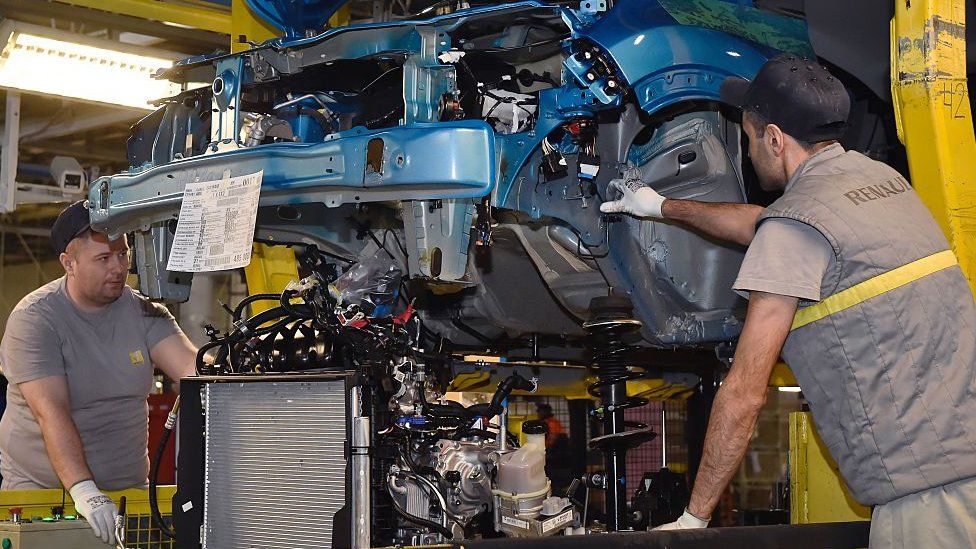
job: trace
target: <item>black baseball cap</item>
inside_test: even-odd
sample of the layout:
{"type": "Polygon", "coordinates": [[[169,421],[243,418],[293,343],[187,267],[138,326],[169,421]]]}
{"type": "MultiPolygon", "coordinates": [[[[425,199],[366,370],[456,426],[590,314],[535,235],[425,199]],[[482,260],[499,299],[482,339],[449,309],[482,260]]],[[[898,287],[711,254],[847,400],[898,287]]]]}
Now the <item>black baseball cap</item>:
{"type": "Polygon", "coordinates": [[[79,200],[66,207],[58,216],[51,228],[51,243],[56,255],[63,253],[70,241],[91,229],[88,205],[88,200],[79,200]]]}
{"type": "Polygon", "coordinates": [[[770,59],[764,64],[751,82],[739,77],[728,77],[722,83],[720,93],[722,101],[746,111],[754,111],[770,123],[777,125],[787,134],[799,140],[813,143],[841,139],[847,128],[847,120],[850,110],[850,98],[843,84],[815,60],[791,54],[781,54],[770,59]]]}

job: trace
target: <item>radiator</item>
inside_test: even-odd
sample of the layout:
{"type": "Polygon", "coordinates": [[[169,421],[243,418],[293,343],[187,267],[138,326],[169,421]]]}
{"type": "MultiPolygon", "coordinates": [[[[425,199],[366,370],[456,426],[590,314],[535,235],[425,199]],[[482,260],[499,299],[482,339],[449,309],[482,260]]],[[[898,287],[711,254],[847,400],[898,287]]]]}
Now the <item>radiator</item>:
{"type": "Polygon", "coordinates": [[[344,455],[346,409],[344,380],[262,381],[211,383],[204,385],[202,399],[205,432],[202,546],[206,549],[227,549],[257,547],[271,549],[332,548],[333,516],[345,504],[345,479],[346,461],[344,455]]]}

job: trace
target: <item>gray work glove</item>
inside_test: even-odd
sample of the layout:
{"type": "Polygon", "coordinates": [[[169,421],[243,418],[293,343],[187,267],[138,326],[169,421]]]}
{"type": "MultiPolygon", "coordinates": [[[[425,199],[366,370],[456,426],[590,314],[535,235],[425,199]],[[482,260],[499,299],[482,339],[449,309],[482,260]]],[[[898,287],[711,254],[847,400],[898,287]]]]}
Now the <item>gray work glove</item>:
{"type": "Polygon", "coordinates": [[[88,521],[94,532],[103,542],[111,545],[115,545],[115,525],[118,512],[116,505],[110,498],[100,491],[92,480],[86,480],[77,483],[70,488],[69,492],[74,503],[76,511],[88,521]]]}
{"type": "Polygon", "coordinates": [[[614,179],[608,185],[608,193],[611,189],[615,189],[622,195],[617,200],[602,203],[599,210],[604,213],[623,213],[639,217],[646,217],[663,218],[662,207],[665,198],[653,189],[646,186],[642,180],[637,178],[630,179],[614,179]]]}
{"type": "Polygon", "coordinates": [[[652,530],[671,530],[694,529],[703,528],[707,527],[710,519],[701,519],[691,513],[686,509],[682,515],[676,521],[661,525],[652,530]]]}

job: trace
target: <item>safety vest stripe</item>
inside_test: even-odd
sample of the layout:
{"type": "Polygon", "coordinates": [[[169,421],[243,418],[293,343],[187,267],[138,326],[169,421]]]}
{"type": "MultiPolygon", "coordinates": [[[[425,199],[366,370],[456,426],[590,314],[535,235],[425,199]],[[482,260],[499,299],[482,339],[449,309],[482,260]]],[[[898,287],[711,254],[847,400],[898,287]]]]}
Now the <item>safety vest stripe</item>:
{"type": "Polygon", "coordinates": [[[828,297],[813,305],[797,310],[791,328],[793,330],[854,306],[858,304],[939,271],[958,264],[955,255],[951,250],[946,250],[922,258],[869,279],[828,297]]]}

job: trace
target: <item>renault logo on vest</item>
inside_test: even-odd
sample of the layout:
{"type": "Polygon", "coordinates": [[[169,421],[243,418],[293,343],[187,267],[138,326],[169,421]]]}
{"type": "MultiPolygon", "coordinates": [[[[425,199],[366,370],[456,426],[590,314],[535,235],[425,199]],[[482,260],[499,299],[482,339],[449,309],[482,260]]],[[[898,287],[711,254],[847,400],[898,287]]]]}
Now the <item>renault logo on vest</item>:
{"type": "Polygon", "coordinates": [[[909,184],[903,178],[896,178],[877,185],[871,185],[844,193],[844,196],[857,206],[861,203],[885,198],[902,193],[910,188],[909,184]]]}

